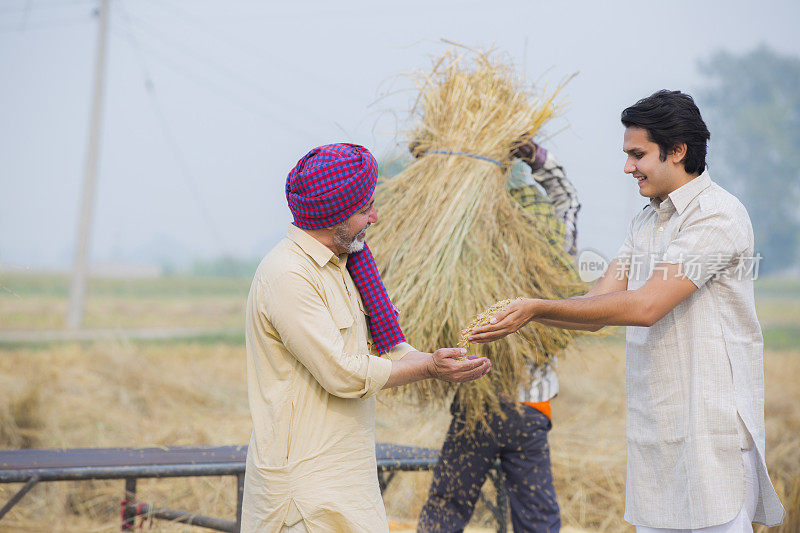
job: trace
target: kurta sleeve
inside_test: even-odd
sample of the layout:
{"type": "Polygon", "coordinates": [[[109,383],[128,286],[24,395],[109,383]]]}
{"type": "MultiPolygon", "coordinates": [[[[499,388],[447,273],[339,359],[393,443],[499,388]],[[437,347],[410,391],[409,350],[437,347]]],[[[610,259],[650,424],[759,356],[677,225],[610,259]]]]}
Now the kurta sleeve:
{"type": "Polygon", "coordinates": [[[746,221],[734,210],[709,210],[700,211],[681,228],[676,238],[669,245],[663,255],[663,262],[682,265],[683,274],[699,288],[713,277],[726,275],[731,271],[748,247],[748,242],[746,221]]]}
{"type": "Polygon", "coordinates": [[[384,352],[384,356],[393,361],[399,360],[412,351],[416,350],[413,346],[405,342],[403,342],[396,345],[388,351],[384,352]]]}
{"type": "Polygon", "coordinates": [[[264,287],[260,308],[277,332],[283,344],[313,376],[328,393],[341,398],[367,398],[376,394],[387,383],[393,363],[387,359],[367,354],[351,354],[345,352],[344,341],[336,322],[322,295],[313,282],[302,273],[291,271],[283,274],[264,287]]]}

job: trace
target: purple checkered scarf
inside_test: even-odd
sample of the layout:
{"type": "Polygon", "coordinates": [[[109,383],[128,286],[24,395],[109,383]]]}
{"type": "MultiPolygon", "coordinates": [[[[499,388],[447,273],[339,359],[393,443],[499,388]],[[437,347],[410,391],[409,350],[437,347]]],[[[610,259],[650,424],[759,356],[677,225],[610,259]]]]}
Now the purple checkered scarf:
{"type": "MultiPolygon", "coordinates": [[[[289,207],[294,217],[294,225],[303,229],[316,229],[329,227],[342,222],[369,202],[375,189],[378,173],[376,160],[367,149],[358,145],[339,143],[315,148],[299,160],[287,177],[286,192],[289,207]]],[[[379,352],[384,352],[405,341],[397,319],[398,312],[391,303],[371,252],[366,244],[361,252],[349,254],[347,267],[367,309],[369,328],[379,352]]]]}

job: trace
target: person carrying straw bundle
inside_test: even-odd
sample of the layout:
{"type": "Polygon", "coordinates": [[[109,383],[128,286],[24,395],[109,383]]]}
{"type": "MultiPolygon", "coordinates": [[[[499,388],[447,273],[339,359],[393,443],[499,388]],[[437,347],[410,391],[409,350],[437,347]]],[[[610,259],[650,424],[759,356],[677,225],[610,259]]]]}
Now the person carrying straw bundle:
{"type": "MultiPolygon", "coordinates": [[[[536,100],[509,66],[479,52],[473,59],[449,52],[438,63],[433,73],[422,80],[419,102],[420,124],[414,133],[411,150],[416,158],[403,172],[379,185],[376,197],[378,205],[392,206],[391,229],[378,226],[375,253],[388,287],[400,309],[404,330],[414,342],[438,342],[455,340],[474,314],[496,300],[526,293],[572,295],[583,289],[564,249],[575,250],[575,220],[580,204],[560,165],[531,139],[557,110],[553,96],[536,100]],[[512,183],[512,156],[521,157],[534,171],[526,183],[512,183]],[[537,183],[546,183],[549,200],[537,193],[537,183]]],[[[551,426],[549,400],[558,392],[553,359],[575,335],[544,326],[507,339],[503,345],[488,345],[485,354],[494,362],[492,376],[473,386],[446,387],[433,384],[411,388],[405,392],[424,402],[455,396],[451,406],[453,418],[436,468],[430,494],[418,522],[419,531],[458,531],[467,524],[489,468],[498,455],[504,470],[515,529],[528,531],[540,526],[557,529],[560,522],[550,466],[547,432],[551,426]]]]}
{"type": "Polygon", "coordinates": [[[377,477],[374,441],[375,395],[381,390],[431,378],[459,382],[477,379],[487,373],[492,363],[481,357],[464,357],[466,349],[446,348],[430,353],[418,352],[406,341],[369,249],[365,243],[367,229],[378,220],[373,197],[378,174],[376,161],[366,148],[346,143],[317,147],[301,159],[286,179],[286,197],[294,219],[285,238],[266,255],[256,271],[246,306],[247,386],[254,429],[247,452],[241,532],[314,532],[347,531],[389,532],[377,477]]]}
{"type": "MultiPolygon", "coordinates": [[[[418,519],[418,531],[459,531],[468,522],[489,468],[495,457],[499,458],[514,531],[558,531],[561,523],[550,461],[548,433],[552,426],[551,400],[559,393],[555,354],[548,363],[533,367],[530,387],[520,387],[517,400],[526,406],[514,409],[509,405],[504,418],[495,416],[488,432],[480,427],[467,431],[456,405],[454,419],[448,430],[428,496],[418,519]]],[[[513,153],[529,166],[532,173],[514,172],[509,183],[511,193],[525,210],[535,215],[552,229],[555,242],[559,242],[570,255],[576,254],[577,238],[577,216],[580,206],[575,189],[552,154],[530,139],[513,153]],[[539,193],[538,184],[546,194],[539,193]]],[[[511,300],[505,300],[476,317],[481,319],[476,326],[487,323],[495,307],[505,307],[511,300]]]]}

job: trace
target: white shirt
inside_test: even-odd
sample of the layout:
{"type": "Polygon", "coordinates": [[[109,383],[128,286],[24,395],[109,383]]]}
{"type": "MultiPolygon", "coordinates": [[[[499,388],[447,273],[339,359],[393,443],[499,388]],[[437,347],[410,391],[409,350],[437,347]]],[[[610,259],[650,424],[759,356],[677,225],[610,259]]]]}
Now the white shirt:
{"type": "Polygon", "coordinates": [[[745,490],[741,450],[751,437],[759,456],[759,495],[754,521],[771,526],[780,522],[785,514],[768,476],[765,461],[763,339],[755,311],[753,288],[753,230],[744,205],[703,173],[669,195],[661,204],[655,199],[634,218],[617,258],[629,265],[628,290],[640,289],[652,275],[661,275],[654,266],[661,262],[683,265],[684,273],[699,288],[651,327],[628,327],[626,367],[627,410],[627,472],[625,520],[633,524],[659,528],[698,529],[731,521],[742,508],[745,490]]]}

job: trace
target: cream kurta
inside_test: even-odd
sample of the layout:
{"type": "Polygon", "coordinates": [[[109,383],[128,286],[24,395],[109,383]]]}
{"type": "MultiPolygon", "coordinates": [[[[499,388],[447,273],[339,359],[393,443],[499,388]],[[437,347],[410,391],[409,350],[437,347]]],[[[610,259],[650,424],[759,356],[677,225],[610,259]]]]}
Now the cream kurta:
{"type": "MultiPolygon", "coordinates": [[[[275,532],[302,519],[310,532],[362,531],[371,533],[389,530],[377,478],[374,435],[376,393],[387,383],[392,367],[391,360],[375,355],[368,331],[363,303],[346,267],[346,256],[337,256],[303,230],[290,226],[286,237],[261,261],[254,278],[247,303],[246,322],[247,376],[249,402],[254,429],[248,449],[242,521],[242,532],[275,532]]],[[[398,360],[414,348],[401,343],[387,355],[398,360]]]]}
{"type": "Polygon", "coordinates": [[[754,521],[769,525],[779,523],[785,514],[766,472],[765,455],[763,343],[753,298],[754,244],[750,219],[742,203],[719,186],[705,172],[673,192],[661,203],[655,200],[635,217],[618,258],[629,265],[628,290],[640,289],[651,276],[666,275],[657,265],[661,263],[682,264],[684,273],[698,289],[651,327],[628,327],[626,367],[627,409],[627,472],[625,520],[634,524],[659,528],[696,529],[730,522],[741,509],[745,495],[745,473],[740,450],[754,445],[760,459],[757,472],[759,496],[754,521]]]}

